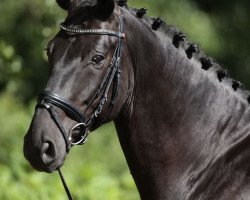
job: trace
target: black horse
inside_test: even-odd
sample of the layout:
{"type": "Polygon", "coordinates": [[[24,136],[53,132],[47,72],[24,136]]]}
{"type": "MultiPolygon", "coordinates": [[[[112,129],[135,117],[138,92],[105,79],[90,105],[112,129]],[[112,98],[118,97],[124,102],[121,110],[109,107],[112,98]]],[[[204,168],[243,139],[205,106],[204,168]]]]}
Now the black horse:
{"type": "Polygon", "coordinates": [[[240,83],[230,78],[227,72],[206,55],[195,45],[186,40],[185,35],[173,27],[166,25],[160,18],[154,19],[145,16],[147,10],[143,9],[138,10],[128,8],[125,1],[114,2],[113,0],[57,0],[60,6],[68,11],[68,17],[60,26],[61,30],[48,44],[48,54],[50,70],[50,75],[45,91],[41,93],[31,125],[24,141],[24,154],[34,168],[40,171],[53,172],[61,167],[70,148],[75,144],[84,143],[89,132],[97,128],[103,123],[114,120],[124,154],[142,199],[151,200],[250,200],[250,125],[249,92],[243,89],[240,83]]]}

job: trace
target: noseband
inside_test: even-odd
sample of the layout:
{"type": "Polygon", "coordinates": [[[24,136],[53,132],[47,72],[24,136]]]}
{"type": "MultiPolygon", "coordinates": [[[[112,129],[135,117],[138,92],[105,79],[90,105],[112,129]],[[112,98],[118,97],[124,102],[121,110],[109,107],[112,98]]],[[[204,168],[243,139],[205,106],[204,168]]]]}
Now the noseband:
{"type": "Polygon", "coordinates": [[[59,24],[60,29],[72,35],[104,35],[113,36],[118,38],[118,42],[109,67],[99,88],[84,111],[82,112],[70,102],[64,99],[59,95],[51,91],[44,91],[39,95],[38,99],[37,108],[45,108],[49,113],[52,119],[55,123],[60,131],[65,141],[66,147],[66,151],[69,152],[70,148],[75,145],[83,144],[87,141],[87,137],[89,132],[89,126],[93,121],[102,111],[104,106],[107,102],[108,97],[108,93],[113,82],[113,89],[109,109],[105,117],[102,121],[102,124],[110,114],[113,108],[117,98],[119,90],[120,78],[120,61],[122,50],[122,41],[125,37],[125,34],[123,32],[123,21],[121,16],[119,22],[119,32],[109,30],[99,29],[73,29],[66,26],[62,23],[59,24]],[[74,120],[78,122],[71,130],[67,133],[64,128],[61,124],[54,110],[54,107],[60,108],[70,117],[74,120]],[[86,116],[86,110],[91,107],[95,99],[100,99],[99,103],[95,110],[90,116],[86,116]],[[77,130],[80,131],[80,138],[74,139],[73,133],[77,130]]]}

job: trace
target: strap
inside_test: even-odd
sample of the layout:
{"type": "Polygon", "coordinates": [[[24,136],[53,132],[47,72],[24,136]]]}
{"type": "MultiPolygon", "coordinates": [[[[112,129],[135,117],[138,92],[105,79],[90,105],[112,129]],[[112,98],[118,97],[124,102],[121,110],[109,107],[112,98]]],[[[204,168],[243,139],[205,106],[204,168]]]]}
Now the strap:
{"type": "Polygon", "coordinates": [[[60,169],[58,169],[58,172],[62,183],[64,188],[69,200],[73,200],[73,198],[71,194],[68,186],[67,185],[63,175],[60,169]]]}
{"type": "Polygon", "coordinates": [[[76,29],[70,28],[66,26],[62,23],[60,23],[59,26],[60,29],[66,31],[68,33],[74,34],[87,35],[105,35],[114,36],[120,38],[125,38],[125,34],[121,32],[117,32],[109,30],[103,29],[76,29]]]}
{"type": "Polygon", "coordinates": [[[65,141],[66,147],[66,152],[68,153],[71,147],[71,143],[69,141],[68,136],[64,128],[60,123],[56,114],[54,111],[52,106],[48,103],[44,101],[41,102],[41,103],[37,105],[37,107],[41,107],[45,108],[48,112],[50,114],[51,118],[56,125],[60,131],[65,141]]]}
{"type": "Polygon", "coordinates": [[[58,95],[52,92],[48,91],[44,91],[39,95],[38,100],[39,104],[40,103],[43,101],[47,101],[45,102],[50,103],[60,108],[65,111],[72,117],[79,122],[80,122],[84,123],[86,119],[85,118],[83,114],[73,105],[64,99],[62,98],[58,95]]]}
{"type": "MultiPolygon", "coordinates": [[[[114,82],[113,85],[113,89],[110,104],[109,109],[104,118],[100,123],[99,125],[103,124],[111,113],[113,109],[117,99],[119,91],[120,81],[120,76],[121,72],[120,68],[120,64],[122,52],[122,39],[124,38],[118,38],[118,44],[113,57],[111,65],[113,68],[105,90],[104,96],[103,98],[107,100],[107,98],[108,92],[112,82],[114,82]]],[[[122,32],[123,30],[123,21],[121,16],[120,15],[119,22],[120,20],[119,27],[119,32],[122,32]]]]}
{"type": "MultiPolygon", "coordinates": [[[[97,117],[102,111],[104,106],[107,101],[108,97],[108,93],[113,82],[113,89],[112,93],[111,100],[108,111],[105,116],[104,118],[99,125],[106,121],[107,118],[111,113],[115,104],[118,95],[120,83],[120,72],[121,74],[120,67],[120,63],[122,51],[122,41],[123,37],[119,37],[118,39],[118,43],[117,45],[109,68],[105,75],[103,80],[97,92],[93,98],[91,99],[91,103],[86,107],[84,111],[86,112],[95,99],[101,96],[101,99],[97,107],[93,113],[92,113],[90,118],[92,121],[92,118],[97,117]]],[[[123,30],[123,21],[121,16],[120,15],[119,22],[119,32],[121,33],[123,30]]]]}

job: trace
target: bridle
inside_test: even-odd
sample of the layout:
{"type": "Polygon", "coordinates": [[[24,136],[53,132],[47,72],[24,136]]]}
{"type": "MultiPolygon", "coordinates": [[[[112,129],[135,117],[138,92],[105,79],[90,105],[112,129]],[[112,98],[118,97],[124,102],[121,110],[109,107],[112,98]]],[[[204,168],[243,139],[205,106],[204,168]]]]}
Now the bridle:
{"type": "Polygon", "coordinates": [[[112,31],[108,30],[98,29],[74,29],[66,27],[63,23],[59,24],[60,29],[70,34],[79,35],[105,35],[114,36],[118,38],[118,43],[117,45],[109,67],[100,86],[91,100],[84,110],[84,112],[82,112],[75,106],[70,102],[64,99],[59,95],[53,92],[49,91],[43,91],[38,97],[37,108],[45,108],[49,113],[52,119],[55,123],[62,134],[66,144],[66,151],[69,152],[70,148],[75,145],[83,144],[86,142],[89,130],[88,129],[89,125],[93,122],[94,118],[97,118],[102,111],[104,106],[107,102],[108,98],[108,93],[113,82],[113,89],[109,109],[107,113],[102,122],[109,116],[113,108],[118,96],[120,80],[120,61],[122,50],[122,41],[125,37],[125,34],[121,31],[123,31],[123,22],[122,17],[120,17],[119,24],[119,32],[112,31]],[[55,112],[53,106],[61,109],[69,116],[74,120],[78,122],[71,130],[68,134],[64,128],[61,124],[55,112]],[[91,115],[87,117],[85,113],[90,108],[94,101],[99,98],[100,100],[98,105],[94,111],[91,115]],[[73,142],[72,133],[78,128],[81,132],[81,136],[79,140],[73,142]]]}
{"type": "MultiPolygon", "coordinates": [[[[81,145],[85,143],[89,134],[89,126],[93,123],[94,119],[99,116],[108,100],[108,94],[113,83],[113,86],[111,98],[108,110],[103,119],[99,125],[103,124],[111,113],[118,97],[120,81],[120,73],[121,75],[120,65],[122,50],[122,41],[125,37],[125,34],[123,32],[123,20],[121,15],[119,21],[119,31],[117,32],[111,30],[97,29],[73,29],[66,26],[61,22],[59,26],[61,30],[71,35],[104,35],[113,36],[118,38],[118,42],[109,67],[100,86],[86,107],[83,112],[69,101],[64,99],[59,95],[51,91],[44,91],[38,96],[38,100],[36,108],[42,109],[46,109],[50,115],[52,119],[60,131],[64,139],[66,146],[66,152],[68,153],[72,146],[77,145],[81,145]],[[61,123],[54,109],[54,107],[60,108],[70,117],[78,123],[67,133],[65,129],[61,123]],[[100,99],[100,100],[95,109],[89,116],[86,116],[86,112],[93,104],[96,99],[100,99]],[[80,131],[80,138],[74,138],[74,131],[80,131]]],[[[67,186],[63,176],[59,168],[58,170],[61,180],[64,186],[66,192],[68,196],[69,200],[73,199],[67,186]]]]}

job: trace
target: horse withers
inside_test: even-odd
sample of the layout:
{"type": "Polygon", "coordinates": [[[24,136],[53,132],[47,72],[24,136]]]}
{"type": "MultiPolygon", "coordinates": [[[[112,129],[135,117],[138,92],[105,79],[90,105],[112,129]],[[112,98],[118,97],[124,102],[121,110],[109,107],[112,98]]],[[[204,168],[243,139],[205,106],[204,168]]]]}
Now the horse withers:
{"type": "Polygon", "coordinates": [[[184,34],[173,27],[166,25],[161,18],[150,18],[146,16],[146,10],[128,8],[125,1],[101,0],[90,1],[82,0],[57,0],[60,6],[69,12],[66,20],[60,24],[60,31],[49,43],[47,48],[50,71],[49,79],[44,91],[40,94],[33,119],[24,141],[24,155],[34,168],[40,171],[51,172],[60,169],[71,147],[85,142],[89,133],[105,123],[114,120],[120,142],[142,200],[219,200],[230,199],[235,200],[250,199],[250,129],[249,92],[242,89],[240,83],[230,78],[225,70],[202,52],[198,47],[187,40],[184,34]]]}

